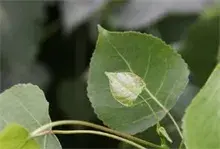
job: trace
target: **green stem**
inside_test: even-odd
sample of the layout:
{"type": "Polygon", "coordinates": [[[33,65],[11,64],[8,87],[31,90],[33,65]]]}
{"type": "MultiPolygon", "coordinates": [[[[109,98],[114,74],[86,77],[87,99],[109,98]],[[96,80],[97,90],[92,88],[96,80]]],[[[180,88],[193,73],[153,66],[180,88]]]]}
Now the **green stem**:
{"type": "Polygon", "coordinates": [[[159,123],[159,119],[157,115],[151,106],[148,102],[143,96],[139,95],[139,97],[143,98],[142,99],[147,105],[151,111],[154,115],[157,120],[158,124],[159,123]]]}
{"type": "Polygon", "coordinates": [[[146,87],[144,88],[145,90],[152,98],[164,111],[166,113],[167,113],[171,120],[174,124],[181,138],[183,139],[183,136],[181,131],[178,125],[173,117],[170,113],[157,99],[146,87]]]}
{"type": "Polygon", "coordinates": [[[158,145],[141,139],[121,132],[119,132],[115,130],[110,129],[106,127],[95,124],[89,122],[76,120],[64,120],[62,121],[58,121],[49,123],[42,126],[31,133],[31,136],[34,137],[40,135],[43,131],[51,129],[53,127],[64,125],[81,125],[93,128],[110,133],[125,138],[129,140],[131,140],[140,144],[147,145],[145,146],[150,146],[156,148],[160,148],[162,147],[158,145]]]}
{"type": "MultiPolygon", "coordinates": [[[[163,139],[161,135],[160,135],[158,131],[159,127],[161,127],[159,121],[159,119],[157,115],[151,106],[148,102],[143,96],[139,95],[142,99],[143,101],[144,99],[144,101],[148,106],[154,115],[157,120],[157,132],[160,138],[161,142],[163,141],[163,139]]],[[[163,144],[164,143],[162,143],[162,144],[163,144]]]]}
{"type": "Polygon", "coordinates": [[[89,130],[69,130],[71,131],[67,130],[68,131],[62,130],[51,130],[50,132],[54,134],[91,134],[103,136],[118,140],[124,142],[133,146],[139,149],[146,149],[146,148],[134,142],[127,139],[125,139],[116,135],[111,134],[99,131],[89,130]]]}
{"type": "Polygon", "coordinates": [[[184,144],[182,139],[181,141],[178,149],[183,149],[184,144]]]}

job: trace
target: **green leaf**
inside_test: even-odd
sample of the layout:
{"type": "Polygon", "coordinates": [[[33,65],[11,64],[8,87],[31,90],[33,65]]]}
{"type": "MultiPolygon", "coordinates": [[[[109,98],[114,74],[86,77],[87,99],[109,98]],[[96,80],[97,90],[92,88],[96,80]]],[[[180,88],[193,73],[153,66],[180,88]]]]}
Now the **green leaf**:
{"type": "Polygon", "coordinates": [[[8,124],[0,133],[0,148],[3,149],[3,148],[6,149],[41,149],[38,143],[34,140],[29,138],[29,133],[25,128],[20,125],[16,124],[8,124]]]}
{"type": "MultiPolygon", "coordinates": [[[[47,123],[51,122],[48,112],[48,103],[45,98],[44,94],[37,86],[29,84],[20,84],[14,86],[0,94],[0,130],[2,130],[7,124],[12,123],[17,123],[21,125],[26,128],[28,132],[32,132],[33,131],[39,127],[47,123]]],[[[61,149],[60,143],[59,142],[55,136],[56,135],[46,135],[48,136],[39,137],[36,139],[37,141],[40,145],[42,149],[61,149]]]]}
{"type": "Polygon", "coordinates": [[[217,57],[218,49],[220,42],[220,16],[219,9],[215,11],[214,12],[215,8],[213,8],[214,10],[212,11],[209,9],[202,15],[198,19],[190,28],[187,35],[186,39],[183,44],[183,46],[181,49],[181,54],[188,65],[192,73],[192,80],[193,84],[200,86],[204,85],[204,84],[210,75],[214,68],[217,62],[217,57]]]}
{"type": "Polygon", "coordinates": [[[183,119],[183,133],[186,146],[189,149],[219,149],[220,147],[220,126],[219,128],[220,120],[220,68],[220,64],[218,64],[205,85],[198,94],[193,100],[189,107],[187,109],[183,119]]]}
{"type": "MultiPolygon", "coordinates": [[[[188,73],[187,66],[178,54],[174,50],[159,39],[150,35],[133,32],[111,32],[99,27],[99,35],[95,51],[90,64],[90,69],[88,83],[88,95],[96,113],[101,120],[107,125],[116,130],[133,134],[143,131],[155,124],[159,120],[163,118],[166,114],[152,99],[153,95],[159,102],[169,110],[173,107],[177,99],[185,87],[188,81],[188,73]],[[111,83],[109,79],[109,73],[113,76],[118,73],[123,74],[129,73],[130,77],[125,78],[136,84],[130,86],[124,82],[127,81],[120,81],[121,85],[124,84],[123,88],[129,87],[124,91],[128,93],[128,90],[132,91],[135,96],[140,95],[136,98],[132,97],[134,102],[130,106],[126,106],[119,102],[119,100],[112,91],[111,83]],[[142,91],[142,85],[146,85],[145,89],[148,89],[151,94],[151,96],[145,91],[147,90],[142,91]],[[147,104],[148,102],[156,113],[154,114],[147,104]],[[140,81],[134,81],[135,76],[140,81]],[[104,72],[109,72],[107,77],[104,72]],[[154,116],[157,114],[158,119],[154,116]],[[144,103],[142,98],[146,101],[144,103]]],[[[129,93],[126,99],[127,100],[131,99],[129,93]]],[[[124,94],[122,98],[126,98],[124,94]]],[[[117,80],[122,80],[122,78],[117,80]]]]}
{"type": "Polygon", "coordinates": [[[220,15],[220,5],[219,1],[216,0],[215,4],[211,5],[211,7],[207,8],[201,16],[203,18],[204,18],[211,19],[209,18],[215,17],[219,15],[220,15]]]}

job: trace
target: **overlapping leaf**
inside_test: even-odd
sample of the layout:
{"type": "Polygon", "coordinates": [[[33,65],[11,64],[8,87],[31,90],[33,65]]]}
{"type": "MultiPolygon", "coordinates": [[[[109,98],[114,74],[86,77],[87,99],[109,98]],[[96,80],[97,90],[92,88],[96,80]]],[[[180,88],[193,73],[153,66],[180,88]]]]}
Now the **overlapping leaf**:
{"type": "Polygon", "coordinates": [[[0,148],[3,149],[3,148],[6,149],[40,149],[40,147],[34,139],[29,138],[29,133],[26,129],[21,126],[17,124],[8,124],[0,133],[0,148]]]}
{"type": "MultiPolygon", "coordinates": [[[[48,112],[48,102],[47,102],[43,93],[38,87],[30,84],[18,84],[20,85],[16,85],[2,93],[0,96],[0,130],[1,130],[7,125],[11,123],[17,123],[21,125],[27,129],[27,131],[31,132],[43,125],[50,122],[50,118],[48,112]]],[[[54,135],[48,135],[46,136],[37,138],[38,143],[40,144],[42,149],[61,149],[61,147],[58,140],[57,139],[54,135]]]]}
{"type": "Polygon", "coordinates": [[[168,46],[159,39],[149,35],[132,32],[125,32],[121,33],[117,32],[110,32],[100,27],[99,28],[99,35],[97,45],[91,61],[88,83],[88,95],[97,114],[100,119],[104,121],[104,123],[114,129],[133,134],[140,132],[148,128],[164,117],[166,113],[152,100],[152,95],[165,107],[169,110],[173,107],[186,85],[188,78],[188,73],[187,66],[178,54],[169,46],[168,46]],[[139,95],[137,101],[142,101],[144,97],[157,115],[158,119],[155,116],[150,108],[144,101],[134,106],[128,107],[124,106],[114,99],[113,95],[111,93],[109,85],[109,81],[104,72],[131,72],[142,78],[151,94],[151,96],[144,91],[139,95]]]}

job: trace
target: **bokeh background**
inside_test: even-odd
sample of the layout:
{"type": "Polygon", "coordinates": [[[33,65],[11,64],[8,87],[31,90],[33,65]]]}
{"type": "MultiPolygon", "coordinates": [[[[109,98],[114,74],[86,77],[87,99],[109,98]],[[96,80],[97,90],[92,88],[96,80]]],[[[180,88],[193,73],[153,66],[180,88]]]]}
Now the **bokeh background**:
{"type": "MultiPolygon", "coordinates": [[[[216,15],[215,17],[210,17],[214,13],[207,13],[207,16],[202,14],[211,7],[215,11],[215,6],[219,4],[217,0],[63,0],[57,1],[53,0],[49,1],[41,0],[0,0],[0,73],[1,81],[0,90],[1,92],[13,85],[19,83],[25,83],[29,82],[37,85],[44,90],[47,99],[50,104],[50,115],[52,120],[74,119],[90,121],[102,125],[102,123],[95,115],[86,94],[87,80],[90,59],[95,47],[97,36],[97,24],[101,24],[105,28],[109,30],[120,31],[132,30],[151,34],[160,38],[172,46],[178,51],[189,65],[191,71],[190,82],[185,91],[172,111],[173,116],[180,122],[186,107],[205,82],[216,64],[219,45],[220,23],[220,17],[216,15]],[[204,18],[199,18],[203,15],[204,18]]],[[[65,148],[127,148],[129,147],[111,139],[90,135],[71,135],[65,136],[57,135],[64,149],[65,148]]],[[[175,142],[171,147],[175,147],[179,140],[178,136],[171,122],[165,118],[162,122],[175,142]]],[[[154,126],[147,131],[138,135],[156,143],[159,142],[154,126]]],[[[82,127],[60,127],[60,129],[77,129],[82,127]]]]}

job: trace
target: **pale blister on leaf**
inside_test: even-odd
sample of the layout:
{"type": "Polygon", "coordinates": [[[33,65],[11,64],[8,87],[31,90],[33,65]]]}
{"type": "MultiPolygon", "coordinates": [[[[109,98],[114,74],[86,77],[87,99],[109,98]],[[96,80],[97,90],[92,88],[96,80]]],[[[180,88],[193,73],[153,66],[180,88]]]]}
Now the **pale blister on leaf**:
{"type": "Polygon", "coordinates": [[[8,125],[1,131],[0,132],[0,149],[41,149],[40,146],[34,139],[30,138],[29,137],[29,133],[25,128],[20,125],[15,123],[12,123],[8,125]]]}
{"type": "Polygon", "coordinates": [[[154,125],[166,115],[166,112],[152,99],[155,99],[168,110],[172,108],[183,91],[188,81],[188,76],[189,72],[186,64],[183,60],[180,55],[175,52],[171,47],[167,45],[159,39],[150,35],[134,32],[114,32],[108,31],[99,26],[98,25],[99,35],[96,46],[90,65],[88,81],[88,96],[96,113],[101,120],[108,126],[119,131],[134,134],[141,132],[154,125]],[[143,86],[145,83],[144,91],[142,91],[142,85],[137,85],[134,89],[136,90],[133,97],[125,101],[129,101],[132,103],[123,103],[113,96],[112,89],[109,83],[109,78],[105,76],[105,72],[117,73],[118,72],[122,73],[125,72],[133,74],[140,77],[143,81],[143,86]],[[153,113],[151,109],[155,111],[153,113]]]}
{"type": "Polygon", "coordinates": [[[139,95],[143,90],[146,85],[145,83],[140,77],[133,73],[129,72],[119,72],[115,73],[111,72],[105,72],[105,73],[109,80],[109,84],[110,88],[112,94],[115,99],[116,100],[123,105],[129,107],[134,105],[134,103],[139,95]]]}

